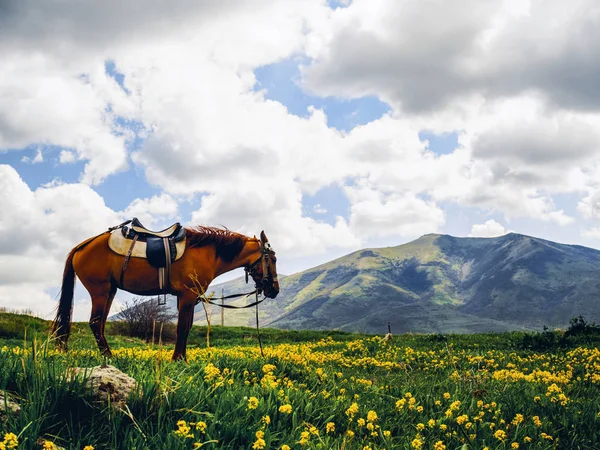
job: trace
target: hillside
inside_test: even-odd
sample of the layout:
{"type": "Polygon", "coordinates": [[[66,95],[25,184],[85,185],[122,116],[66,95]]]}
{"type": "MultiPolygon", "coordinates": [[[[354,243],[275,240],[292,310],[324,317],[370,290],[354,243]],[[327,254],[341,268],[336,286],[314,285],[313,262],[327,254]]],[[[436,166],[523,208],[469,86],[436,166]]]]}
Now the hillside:
{"type": "MultiPolygon", "coordinates": [[[[566,327],[570,319],[581,314],[593,321],[600,321],[600,252],[589,248],[561,244],[518,234],[510,234],[496,238],[458,238],[446,235],[429,234],[409,243],[395,247],[364,249],[311,269],[281,279],[281,292],[275,300],[266,300],[261,306],[261,322],[266,326],[290,329],[336,329],[361,332],[384,333],[387,329],[387,321],[391,322],[393,332],[418,332],[433,333],[502,331],[520,329],[540,329],[544,324],[553,327],[566,327]]],[[[231,311],[227,309],[225,323],[233,325],[253,324],[254,310],[231,311]]],[[[241,278],[211,288],[220,295],[222,287],[226,294],[243,291],[247,287],[241,278]]],[[[213,322],[217,323],[220,312],[215,308],[213,322]]],[[[195,316],[202,323],[203,313],[200,309],[195,316]]],[[[238,300],[236,304],[244,304],[246,300],[238,300]]]]}

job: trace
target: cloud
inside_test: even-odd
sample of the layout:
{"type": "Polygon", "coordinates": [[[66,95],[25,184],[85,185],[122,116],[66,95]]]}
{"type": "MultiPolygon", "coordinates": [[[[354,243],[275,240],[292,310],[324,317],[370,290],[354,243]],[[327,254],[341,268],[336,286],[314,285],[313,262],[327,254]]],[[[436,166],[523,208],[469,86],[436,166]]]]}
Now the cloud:
{"type": "Polygon", "coordinates": [[[437,231],[445,222],[444,212],[433,202],[419,198],[411,192],[384,194],[366,185],[352,187],[346,187],[346,192],[351,201],[350,228],[359,236],[381,236],[414,237],[437,231]]]}
{"type": "Polygon", "coordinates": [[[277,251],[282,251],[290,258],[324,253],[329,247],[354,248],[360,244],[360,240],[353,232],[344,218],[338,216],[334,225],[317,221],[302,214],[302,195],[298,186],[289,180],[273,180],[272,184],[260,185],[260,177],[248,183],[255,189],[241,190],[234,186],[203,197],[201,207],[192,214],[192,223],[204,225],[208,224],[221,225],[250,236],[257,235],[264,229],[270,241],[277,251]]]}
{"type": "Polygon", "coordinates": [[[593,0],[577,0],[566,7],[561,0],[520,2],[508,1],[480,1],[475,4],[462,1],[432,1],[354,0],[348,8],[338,9],[316,29],[309,52],[312,62],[303,69],[302,84],[313,93],[322,96],[358,97],[374,95],[407,112],[418,113],[431,112],[466,98],[483,97],[487,99],[520,95],[527,92],[537,92],[550,102],[565,109],[598,110],[600,106],[600,91],[595,80],[600,77],[600,64],[594,56],[600,49],[600,34],[598,6],[593,0]]]}
{"type": "Polygon", "coordinates": [[[36,164],[43,162],[44,160],[42,152],[40,148],[38,148],[35,156],[33,159],[24,155],[21,159],[21,162],[25,163],[36,164]]]}
{"type": "Polygon", "coordinates": [[[493,219],[491,219],[482,224],[474,224],[468,237],[495,237],[504,235],[510,232],[502,225],[493,219]]]}
{"type": "Polygon", "coordinates": [[[178,202],[171,196],[165,193],[144,199],[137,198],[126,207],[120,214],[125,219],[136,217],[146,226],[150,227],[154,226],[157,222],[162,221],[173,222],[178,214],[178,202]]]}
{"type": "Polygon", "coordinates": [[[38,188],[33,192],[10,165],[0,165],[0,209],[3,213],[0,217],[0,265],[4,268],[0,277],[0,301],[3,305],[16,308],[31,307],[35,310],[41,309],[45,311],[54,306],[45,290],[59,286],[65,258],[69,250],[84,239],[100,233],[119,221],[118,215],[106,206],[103,199],[88,186],[81,184],[61,184],[38,188]],[[29,292],[27,299],[23,296],[29,292]]]}
{"type": "Polygon", "coordinates": [[[327,213],[327,209],[322,206],[321,204],[316,204],[313,209],[314,213],[319,214],[323,214],[327,213]]]}
{"type": "Polygon", "coordinates": [[[66,150],[62,150],[59,155],[59,160],[60,164],[68,164],[72,163],[76,161],[76,157],[75,155],[72,151],[66,150]]]}

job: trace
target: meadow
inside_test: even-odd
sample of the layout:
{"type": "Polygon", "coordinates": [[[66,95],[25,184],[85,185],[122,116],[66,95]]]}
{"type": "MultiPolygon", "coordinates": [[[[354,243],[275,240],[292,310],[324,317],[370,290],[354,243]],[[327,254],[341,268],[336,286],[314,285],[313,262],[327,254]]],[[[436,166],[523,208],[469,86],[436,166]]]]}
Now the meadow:
{"type": "Polygon", "coordinates": [[[47,341],[44,323],[16,316],[2,315],[0,324],[23,322],[0,336],[0,390],[22,406],[20,415],[7,414],[0,422],[0,449],[31,449],[63,447],[69,449],[284,449],[526,449],[600,449],[600,354],[595,337],[561,339],[563,331],[529,336],[523,333],[461,335],[401,335],[386,343],[380,336],[340,333],[263,330],[264,358],[260,354],[253,329],[212,327],[211,348],[205,348],[205,328],[193,327],[187,362],[170,362],[172,347],[146,343],[107,332],[114,355],[109,361],[99,355],[86,324],[74,324],[69,353],[58,353],[47,341]],[[82,380],[64,377],[68,367],[91,367],[106,363],[113,365],[137,380],[140,388],[131,395],[124,410],[91,402],[82,380]]]}

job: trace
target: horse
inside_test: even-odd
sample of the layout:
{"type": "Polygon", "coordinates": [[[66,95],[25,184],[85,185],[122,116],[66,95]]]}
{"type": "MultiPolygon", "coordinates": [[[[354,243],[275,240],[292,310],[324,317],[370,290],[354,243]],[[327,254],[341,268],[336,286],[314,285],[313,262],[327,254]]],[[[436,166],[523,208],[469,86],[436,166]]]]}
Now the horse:
{"type": "Polygon", "coordinates": [[[185,227],[186,241],[184,254],[171,265],[169,285],[161,290],[159,286],[159,277],[157,269],[153,268],[145,258],[133,257],[127,261],[127,273],[123,272],[126,257],[113,252],[108,245],[111,230],[85,240],[73,248],[66,258],[58,307],[52,330],[59,348],[66,351],[71,328],[75,275],[79,279],[91,296],[92,306],[89,324],[101,353],[109,358],[112,354],[104,334],[106,322],[117,288],[138,295],[155,295],[167,292],[177,297],[178,318],[177,327],[177,338],[172,360],[185,360],[188,335],[192,325],[197,296],[190,288],[191,275],[204,292],[215,277],[238,268],[245,268],[247,283],[249,274],[255,283],[258,292],[269,298],[275,298],[279,292],[275,253],[271,248],[264,231],[260,232],[260,239],[250,237],[225,229],[201,226],[185,227]]]}

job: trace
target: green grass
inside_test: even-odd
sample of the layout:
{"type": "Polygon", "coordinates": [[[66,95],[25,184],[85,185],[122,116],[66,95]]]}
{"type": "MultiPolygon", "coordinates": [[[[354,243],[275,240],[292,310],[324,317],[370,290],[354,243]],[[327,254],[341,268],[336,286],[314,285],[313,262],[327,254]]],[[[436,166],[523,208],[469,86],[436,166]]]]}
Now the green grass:
{"type": "Polygon", "coordinates": [[[600,353],[596,336],[549,339],[552,351],[536,352],[527,349],[526,333],[462,335],[403,335],[386,344],[378,337],[332,332],[262,330],[265,358],[260,357],[253,328],[213,327],[211,337],[212,349],[205,349],[205,327],[192,328],[187,363],[169,361],[172,345],[161,350],[135,339],[113,335],[108,324],[107,337],[116,354],[108,361],[98,354],[87,324],[74,323],[70,353],[57,353],[45,343],[44,322],[15,318],[28,328],[27,352],[23,352],[23,340],[13,336],[10,340],[0,339],[0,392],[5,391],[22,405],[22,413],[0,421],[0,443],[7,432],[16,433],[21,449],[38,449],[37,439],[43,438],[69,449],[81,449],[90,444],[96,449],[191,449],[196,442],[206,448],[240,449],[259,448],[289,448],[356,449],[430,448],[463,449],[509,449],[514,442],[521,448],[599,448],[600,442],[596,431],[600,425],[600,353]],[[91,367],[108,362],[136,379],[140,388],[129,399],[126,413],[94,405],[81,380],[68,380],[64,375],[68,367],[91,367]],[[197,422],[206,422],[205,433],[192,426],[185,437],[175,432],[197,422]],[[283,405],[291,405],[291,414],[278,410],[283,405]],[[248,408],[252,397],[257,399],[256,409],[248,408]],[[506,433],[506,439],[498,440],[497,429],[506,433]],[[327,423],[333,423],[335,431],[327,433],[327,423]],[[352,415],[352,404],[356,402],[358,411],[352,415]],[[534,416],[538,416],[542,426],[536,426],[534,416]]]}

